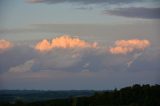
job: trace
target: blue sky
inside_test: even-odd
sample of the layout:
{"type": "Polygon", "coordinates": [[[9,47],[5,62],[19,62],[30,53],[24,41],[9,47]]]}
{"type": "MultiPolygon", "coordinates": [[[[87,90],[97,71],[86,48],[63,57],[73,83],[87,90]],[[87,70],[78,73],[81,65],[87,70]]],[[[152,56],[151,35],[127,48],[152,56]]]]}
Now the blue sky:
{"type": "Polygon", "coordinates": [[[160,48],[159,37],[160,39],[159,24],[160,14],[159,0],[137,0],[133,1],[127,0],[99,0],[99,2],[96,0],[23,0],[1,0],[0,15],[1,13],[0,24],[0,77],[1,83],[0,89],[51,89],[55,90],[74,89],[111,89],[115,87],[119,88],[137,83],[142,84],[159,84],[159,62],[160,48]]]}

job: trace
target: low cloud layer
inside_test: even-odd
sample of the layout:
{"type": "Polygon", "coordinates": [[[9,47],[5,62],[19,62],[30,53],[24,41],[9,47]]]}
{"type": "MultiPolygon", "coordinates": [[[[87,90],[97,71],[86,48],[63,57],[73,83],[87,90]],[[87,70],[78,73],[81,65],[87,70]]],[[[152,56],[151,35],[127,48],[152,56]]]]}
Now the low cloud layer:
{"type": "Polygon", "coordinates": [[[0,39],[0,52],[2,52],[4,50],[11,48],[13,44],[9,41],[2,39],[0,39]]]}
{"type": "MultiPolygon", "coordinates": [[[[93,46],[89,47],[77,47],[69,49],[65,49],[69,47],[66,44],[67,41],[73,42],[76,39],[69,36],[66,41],[64,38],[61,43],[60,39],[65,37],[61,36],[52,40],[65,45],[65,46],[59,46],[52,49],[48,52],[39,52],[39,50],[35,49],[35,45],[29,47],[29,43],[24,45],[19,43],[18,45],[14,44],[12,48],[8,50],[4,53],[0,53],[0,77],[4,83],[4,86],[1,86],[0,88],[19,88],[17,89],[24,88],[33,89],[34,87],[40,89],[51,89],[51,88],[55,89],[66,88],[66,85],[70,89],[77,89],[80,87],[83,89],[88,89],[92,87],[94,89],[103,87],[106,88],[110,83],[114,87],[118,84],[123,84],[125,85],[133,83],[144,83],[147,81],[148,83],[156,81],[158,82],[156,75],[158,76],[160,67],[159,64],[160,61],[159,56],[160,52],[159,49],[151,48],[146,49],[148,50],[142,51],[146,48],[152,43],[148,40],[133,39],[127,40],[117,40],[112,48],[119,47],[129,48],[133,48],[132,54],[130,51],[124,52],[117,52],[121,54],[127,53],[124,55],[114,55],[108,50],[110,45],[102,44],[98,45],[96,49],[93,46]],[[105,84],[107,80],[107,85],[105,84]],[[133,52],[138,51],[140,52],[133,52]]],[[[83,42],[80,38],[76,38],[79,42],[83,42]]],[[[46,41],[51,45],[48,40],[46,41]]],[[[88,42],[84,41],[87,45],[88,42]]],[[[92,45],[93,43],[88,44],[92,45]]]]}
{"type": "Polygon", "coordinates": [[[130,7],[128,8],[118,8],[111,10],[106,10],[106,14],[114,15],[119,16],[128,17],[133,18],[137,18],[152,19],[160,19],[160,8],[151,8],[137,7],[130,7]]]}
{"type": "Polygon", "coordinates": [[[147,47],[150,45],[150,41],[146,40],[132,39],[130,40],[118,40],[115,42],[115,46],[110,48],[110,52],[113,54],[125,54],[130,53],[136,50],[142,51],[147,47]]]}
{"type": "Polygon", "coordinates": [[[93,48],[97,47],[97,43],[96,42],[94,43],[89,43],[85,41],[78,38],[71,37],[67,35],[63,35],[63,36],[58,37],[54,39],[53,38],[51,42],[46,39],[45,39],[41,41],[36,44],[35,49],[39,50],[40,51],[47,51],[51,50],[55,48],[78,48],[76,47],[80,48],[84,48],[89,47],[93,48]]]}

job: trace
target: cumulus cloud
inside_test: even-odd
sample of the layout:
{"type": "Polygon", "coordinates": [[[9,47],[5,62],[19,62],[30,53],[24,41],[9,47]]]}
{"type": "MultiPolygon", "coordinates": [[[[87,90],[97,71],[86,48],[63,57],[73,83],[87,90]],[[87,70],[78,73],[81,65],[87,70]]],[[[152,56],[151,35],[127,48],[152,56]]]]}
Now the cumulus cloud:
{"type": "Polygon", "coordinates": [[[160,8],[152,8],[138,7],[130,7],[126,8],[118,8],[111,10],[106,10],[106,14],[114,15],[119,16],[127,17],[136,18],[153,19],[160,19],[160,8]]]}
{"type": "Polygon", "coordinates": [[[113,54],[125,54],[133,52],[134,50],[138,50],[142,51],[147,47],[150,45],[150,41],[148,40],[142,40],[136,39],[132,39],[130,40],[118,40],[115,42],[115,46],[110,48],[110,50],[109,51],[113,54]]]}
{"type": "Polygon", "coordinates": [[[57,71],[58,70],[68,72],[80,72],[85,70],[93,72],[108,70],[120,70],[118,69],[124,70],[125,68],[124,67],[130,66],[139,56],[140,55],[130,56],[135,54],[127,55],[111,55],[114,54],[125,54],[138,50],[142,51],[143,50],[151,44],[148,40],[140,40],[136,39],[126,40],[119,40],[115,42],[115,46],[109,49],[110,51],[106,53],[106,47],[100,46],[97,47],[97,43],[90,43],[80,39],[81,38],[76,38],[68,36],[64,35],[66,36],[61,36],[54,39],[50,41],[48,40],[43,40],[38,43],[34,46],[36,48],[29,47],[25,45],[22,46],[22,44],[18,46],[16,45],[11,49],[10,49],[4,54],[0,54],[0,71],[3,72],[21,73],[25,72],[39,72],[45,70],[57,71]],[[37,52],[37,50],[40,51],[51,51],[42,53],[41,52],[37,52]],[[117,49],[118,47],[122,48],[122,50],[117,49]],[[134,57],[132,58],[129,57],[134,57]]]}
{"type": "Polygon", "coordinates": [[[9,41],[2,39],[0,39],[0,52],[2,52],[2,51],[12,47],[13,44],[9,41]]]}
{"type": "MultiPolygon", "coordinates": [[[[127,48],[125,52],[115,52],[116,50],[112,53],[108,52],[106,54],[106,47],[100,47],[96,48],[91,47],[87,48],[79,49],[79,47],[75,49],[58,49],[54,48],[49,52],[42,53],[37,52],[34,48],[26,46],[21,44],[18,46],[16,45],[3,54],[2,52],[0,55],[0,72],[1,70],[0,76],[2,80],[7,85],[11,87],[9,88],[16,87],[31,87],[31,88],[39,83],[39,85],[45,88],[48,83],[49,88],[51,84],[55,90],[55,85],[59,89],[65,87],[68,82],[73,90],[72,85],[73,83],[75,87],[80,87],[83,85],[78,85],[79,83],[84,82],[87,84],[82,86],[89,87],[93,85],[98,86],[104,86],[104,83],[112,84],[116,82],[117,84],[121,83],[127,84],[128,81],[129,84],[137,82],[144,82],[149,81],[147,82],[155,81],[156,75],[158,79],[160,66],[159,65],[160,61],[159,57],[160,53],[159,49],[155,51],[155,48],[151,48],[144,52],[132,52],[137,50],[142,51],[150,45],[150,40],[129,39],[131,40],[120,40],[116,41],[114,46],[112,48],[120,47],[127,48]],[[126,54],[127,55],[112,55],[115,54],[126,54]],[[131,51],[126,51],[130,49],[131,51]],[[126,80],[130,78],[131,80],[126,80]]],[[[50,46],[52,44],[47,40],[50,46]]],[[[88,43],[91,45],[94,43],[88,43]]],[[[60,37],[56,38],[59,39],[60,37]]]]}
{"type": "Polygon", "coordinates": [[[51,50],[55,48],[78,48],[76,47],[81,48],[87,48],[85,47],[95,48],[97,47],[97,43],[96,42],[92,43],[89,43],[85,41],[78,38],[71,37],[67,35],[63,35],[63,36],[58,37],[54,39],[53,38],[51,42],[46,39],[45,39],[41,41],[36,44],[35,49],[39,50],[40,51],[47,51],[51,50]]]}

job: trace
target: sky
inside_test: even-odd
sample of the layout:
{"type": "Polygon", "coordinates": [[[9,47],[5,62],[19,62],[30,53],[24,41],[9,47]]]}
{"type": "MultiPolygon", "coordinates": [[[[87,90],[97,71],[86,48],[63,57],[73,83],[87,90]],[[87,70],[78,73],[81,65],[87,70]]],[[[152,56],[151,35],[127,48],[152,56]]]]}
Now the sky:
{"type": "Polygon", "coordinates": [[[86,89],[97,90],[102,90],[119,88],[136,84],[160,84],[160,45],[159,41],[160,37],[160,33],[159,29],[160,23],[160,0],[0,0],[0,89],[25,89],[60,90],[82,90],[86,89]]]}

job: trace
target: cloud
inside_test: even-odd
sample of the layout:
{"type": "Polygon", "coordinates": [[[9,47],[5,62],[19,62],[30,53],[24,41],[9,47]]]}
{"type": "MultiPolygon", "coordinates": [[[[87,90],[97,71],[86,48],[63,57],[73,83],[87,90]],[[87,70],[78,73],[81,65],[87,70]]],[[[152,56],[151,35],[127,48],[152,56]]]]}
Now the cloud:
{"type": "Polygon", "coordinates": [[[9,72],[22,72],[33,71],[31,69],[34,63],[34,60],[29,60],[27,61],[23,64],[13,67],[12,66],[9,70],[9,72]]]}
{"type": "Polygon", "coordinates": [[[0,39],[0,53],[3,51],[8,49],[12,47],[13,45],[11,42],[3,39],[0,39]]]}
{"type": "Polygon", "coordinates": [[[105,3],[114,4],[125,3],[129,3],[139,1],[144,1],[142,0],[133,0],[135,1],[129,0],[117,0],[119,1],[115,0],[26,0],[30,3],[46,3],[50,4],[63,3],[65,2],[70,3],[75,3],[90,4],[98,4],[105,3]]]}
{"type": "MultiPolygon", "coordinates": [[[[160,74],[159,70],[160,68],[160,64],[159,66],[160,60],[160,56],[159,58],[160,53],[160,49],[156,48],[152,48],[148,49],[145,53],[144,51],[143,54],[139,57],[137,57],[139,58],[135,60],[137,61],[134,61],[128,69],[129,71],[134,72],[140,73],[144,73],[144,77],[146,75],[147,71],[151,74],[155,73],[153,74],[155,74],[154,77],[155,81],[158,81],[159,83],[160,79],[159,78],[160,74]]],[[[149,75],[148,75],[149,78],[151,76],[149,75]]],[[[147,75],[146,77],[147,79],[147,75]]]]}
{"type": "MultiPolygon", "coordinates": [[[[62,89],[62,88],[67,89],[91,89],[89,88],[96,89],[103,89],[101,88],[107,89],[109,85],[110,87],[113,86],[113,88],[121,86],[125,86],[129,84],[140,83],[144,84],[145,83],[159,83],[159,71],[160,67],[159,64],[160,60],[159,55],[160,52],[157,53],[157,50],[147,51],[143,53],[140,58],[136,59],[132,64],[127,70],[123,70],[123,64],[127,65],[126,64],[124,60],[125,60],[126,56],[128,59],[127,55],[123,55],[101,54],[97,55],[92,52],[88,53],[88,55],[84,54],[84,57],[80,63],[84,64],[79,64],[79,63],[75,64],[71,67],[72,71],[65,70],[68,68],[66,68],[62,70],[61,69],[53,70],[54,69],[48,70],[30,71],[15,73],[8,73],[0,74],[0,76],[3,80],[5,85],[5,87],[12,88],[19,88],[23,89],[23,87],[27,89],[62,89]],[[86,65],[88,67],[84,67],[82,71],[76,71],[82,66],[86,65]],[[76,68],[73,68],[73,66],[76,66],[76,68]],[[105,64],[101,63],[105,62],[105,64]],[[107,86],[105,85],[107,82],[107,86]],[[105,68],[105,70],[102,69],[105,68]],[[155,56],[152,55],[154,54],[155,56]],[[68,86],[69,83],[69,88],[68,86]],[[67,86],[68,88],[65,87],[67,86]]],[[[54,56],[51,58],[54,59],[54,56]]],[[[63,54],[60,55],[63,56],[63,54]]]]}
{"type": "Polygon", "coordinates": [[[76,47],[80,48],[84,48],[89,47],[93,48],[97,47],[97,43],[96,42],[94,43],[89,43],[85,41],[78,38],[71,37],[67,35],[63,35],[63,36],[58,37],[54,39],[53,38],[51,42],[46,39],[45,39],[41,41],[36,44],[35,49],[41,51],[47,51],[51,50],[55,48],[78,48],[76,47]]]}
{"type": "Polygon", "coordinates": [[[91,43],[84,41],[79,38],[70,37],[65,35],[66,36],[61,36],[56,38],[51,41],[47,40],[43,40],[35,45],[34,47],[39,47],[39,45],[45,49],[42,49],[30,47],[27,45],[19,44],[21,45],[16,45],[12,48],[8,50],[5,54],[0,54],[0,68],[1,72],[23,73],[34,72],[40,72],[46,70],[55,71],[76,72],[80,72],[85,70],[93,72],[104,71],[113,70],[111,71],[123,70],[133,64],[137,59],[138,55],[132,56],[130,56],[135,54],[123,55],[111,55],[114,54],[126,54],[137,50],[142,51],[143,50],[151,44],[148,40],[140,40],[136,39],[126,40],[119,40],[115,42],[115,46],[111,48],[109,48],[109,52],[106,53],[106,47],[101,45],[97,47],[96,43],[91,43]],[[118,51],[118,53],[116,47],[120,47],[126,49],[126,51],[118,51]],[[50,51],[48,52],[44,52],[42,53],[38,51],[40,51],[50,51]],[[134,58],[129,58],[132,57],[134,58]]]}
{"type": "Polygon", "coordinates": [[[114,15],[119,16],[134,18],[138,18],[149,19],[160,19],[160,8],[152,8],[138,7],[130,7],[126,8],[118,8],[111,10],[106,10],[106,14],[114,15]]]}
{"type": "Polygon", "coordinates": [[[36,53],[38,52],[33,49],[33,48],[27,46],[29,45],[24,45],[20,44],[22,45],[17,46],[19,45],[14,45],[13,47],[9,49],[4,53],[0,53],[0,74],[8,71],[11,67],[15,67],[20,65],[21,64],[25,63],[25,62],[34,58],[39,54],[36,53]]]}
{"type": "MultiPolygon", "coordinates": [[[[14,45],[14,47],[8,50],[4,54],[0,54],[0,71],[4,73],[0,73],[0,77],[4,83],[4,88],[27,88],[33,89],[34,87],[40,89],[58,89],[62,88],[66,89],[66,85],[69,89],[77,89],[80,87],[86,87],[86,89],[90,89],[91,87],[94,89],[99,88],[103,88],[101,87],[107,88],[108,84],[114,87],[118,85],[124,84],[125,85],[133,83],[144,83],[148,82],[149,83],[158,81],[159,76],[159,72],[160,66],[159,67],[160,59],[159,57],[160,53],[160,49],[156,50],[153,43],[151,46],[154,48],[149,48],[146,52],[133,52],[135,51],[142,51],[150,45],[150,41],[149,40],[131,39],[129,40],[119,40],[115,42],[115,44],[112,48],[119,46],[126,48],[133,48],[132,53],[126,51],[126,55],[113,55],[110,51],[106,53],[106,47],[91,48],[85,48],[81,49],[77,48],[71,49],[67,49],[55,48],[49,52],[42,53],[27,45],[19,44],[21,45],[14,45]],[[69,87],[65,84],[70,84],[69,87]],[[107,86],[104,84],[107,83],[107,86]],[[79,85],[79,83],[83,83],[79,85]]],[[[120,52],[119,54],[124,54],[120,52]]]]}
{"type": "Polygon", "coordinates": [[[126,64],[130,65],[135,61],[137,57],[136,56],[132,58],[128,58],[128,55],[122,56],[117,56],[111,54],[123,54],[135,51],[136,50],[142,50],[150,45],[150,42],[147,40],[140,40],[136,39],[130,40],[120,40],[115,42],[115,47],[110,48],[110,51],[106,53],[106,47],[101,45],[97,47],[96,43],[91,43],[84,41],[79,38],[76,38],[65,35],[66,36],[61,36],[56,38],[51,41],[47,40],[43,40],[38,43],[34,46],[36,48],[29,47],[26,45],[16,45],[11,49],[4,54],[0,55],[1,60],[0,61],[0,66],[1,72],[20,72],[29,72],[27,71],[35,72],[39,72],[45,70],[57,71],[57,70],[69,72],[80,72],[85,70],[93,72],[108,70],[120,70],[118,69],[124,70],[127,66],[126,64]],[[126,51],[115,53],[116,49],[116,47],[121,47],[132,51],[126,51]],[[51,51],[49,52],[44,52],[42,53],[38,51],[40,51],[51,51]],[[36,47],[40,47],[40,49],[38,48],[36,47]]]}
{"type": "Polygon", "coordinates": [[[127,66],[130,67],[133,63],[133,62],[139,58],[142,54],[143,53],[136,53],[131,60],[127,62],[127,66]]]}
{"type": "Polygon", "coordinates": [[[68,67],[71,67],[78,63],[80,60],[81,62],[81,56],[82,54],[80,52],[76,51],[78,53],[73,52],[75,51],[70,49],[65,50],[67,49],[58,49],[45,53],[40,53],[35,59],[35,63],[32,69],[35,71],[44,70],[54,70],[52,71],[59,70],[64,70],[66,71],[68,67]],[[76,54],[79,53],[79,55],[76,54]]]}
{"type": "Polygon", "coordinates": [[[135,50],[143,51],[144,49],[150,45],[150,41],[148,40],[142,40],[136,39],[133,39],[129,40],[118,40],[115,42],[115,46],[110,48],[110,50],[109,51],[113,54],[125,54],[133,52],[135,50]]]}

